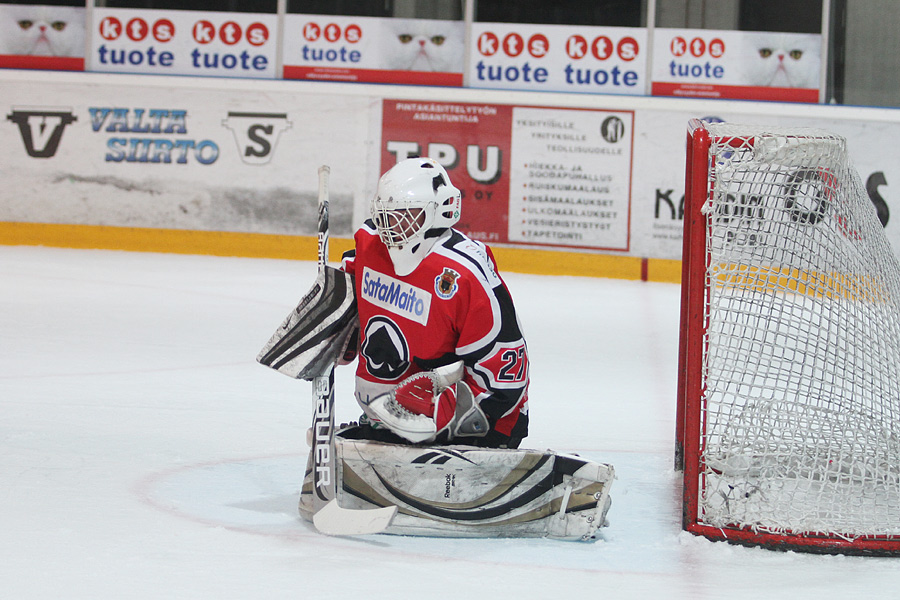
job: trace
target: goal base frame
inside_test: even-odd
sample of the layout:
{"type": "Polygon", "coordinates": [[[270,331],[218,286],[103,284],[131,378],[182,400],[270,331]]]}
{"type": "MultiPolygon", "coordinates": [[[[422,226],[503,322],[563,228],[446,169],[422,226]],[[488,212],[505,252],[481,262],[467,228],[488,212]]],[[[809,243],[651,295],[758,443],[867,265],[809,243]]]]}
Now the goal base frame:
{"type": "Polygon", "coordinates": [[[900,544],[896,540],[873,536],[846,540],[822,536],[763,533],[754,532],[748,528],[740,529],[723,529],[697,523],[685,526],[685,530],[692,534],[703,537],[715,542],[726,542],[733,545],[763,548],[776,551],[792,551],[812,554],[891,557],[900,555],[900,544]]]}

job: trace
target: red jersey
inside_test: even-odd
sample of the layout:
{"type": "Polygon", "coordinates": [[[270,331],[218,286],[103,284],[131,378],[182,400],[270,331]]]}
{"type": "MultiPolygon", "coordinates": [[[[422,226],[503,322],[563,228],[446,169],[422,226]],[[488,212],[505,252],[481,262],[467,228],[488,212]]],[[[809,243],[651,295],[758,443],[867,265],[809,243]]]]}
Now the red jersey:
{"type": "Polygon", "coordinates": [[[527,391],[529,379],[529,364],[526,346],[508,289],[498,274],[493,256],[489,248],[454,229],[446,229],[413,273],[403,277],[396,275],[391,259],[372,222],[368,220],[355,234],[356,249],[344,254],[343,269],[354,275],[361,331],[359,361],[357,371],[357,398],[364,408],[372,398],[388,390],[408,376],[462,359],[466,367],[464,378],[489,420],[492,428],[502,434],[523,437],[527,434],[527,391]]]}

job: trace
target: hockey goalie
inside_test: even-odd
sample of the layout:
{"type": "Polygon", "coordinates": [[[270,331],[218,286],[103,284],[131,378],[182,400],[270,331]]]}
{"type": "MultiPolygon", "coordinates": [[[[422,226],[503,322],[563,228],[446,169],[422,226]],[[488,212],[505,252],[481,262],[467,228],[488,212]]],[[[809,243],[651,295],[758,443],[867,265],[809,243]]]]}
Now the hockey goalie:
{"type": "Polygon", "coordinates": [[[295,378],[314,380],[319,396],[310,433],[310,455],[300,500],[300,514],[326,533],[383,532],[412,535],[467,537],[545,537],[590,540],[605,523],[614,468],[564,454],[518,448],[528,432],[529,358],[511,295],[499,274],[490,248],[453,228],[460,218],[461,195],[440,163],[426,157],[402,160],[379,179],[369,218],[355,234],[355,248],[344,254],[340,271],[323,265],[321,243],[327,239],[327,199],[323,210],[320,180],[320,273],[315,285],[259,354],[258,361],[295,378]],[[358,422],[333,429],[333,367],[357,360],[355,397],[363,412],[358,422]]]}

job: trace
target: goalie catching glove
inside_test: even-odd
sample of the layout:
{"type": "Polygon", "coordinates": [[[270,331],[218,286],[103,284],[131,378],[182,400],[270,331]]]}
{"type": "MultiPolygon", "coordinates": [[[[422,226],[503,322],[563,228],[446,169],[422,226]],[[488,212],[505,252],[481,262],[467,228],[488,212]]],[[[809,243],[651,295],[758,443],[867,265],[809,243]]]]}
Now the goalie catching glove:
{"type": "Polygon", "coordinates": [[[461,380],[464,369],[462,361],[430,371],[418,373],[406,379],[389,392],[373,399],[368,408],[373,417],[398,435],[414,443],[432,441],[446,431],[450,440],[463,437],[483,437],[489,430],[488,420],[476,401],[469,386],[461,380]]]}

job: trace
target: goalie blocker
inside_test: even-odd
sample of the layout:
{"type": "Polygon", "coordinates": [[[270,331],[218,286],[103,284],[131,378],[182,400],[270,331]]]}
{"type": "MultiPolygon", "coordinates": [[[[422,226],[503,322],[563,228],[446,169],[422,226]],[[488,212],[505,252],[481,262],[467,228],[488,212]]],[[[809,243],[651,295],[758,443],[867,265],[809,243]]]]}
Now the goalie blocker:
{"type": "Polygon", "coordinates": [[[326,266],[321,269],[313,286],[296,307],[286,318],[257,356],[257,361],[293,378],[312,380],[340,361],[350,346],[354,346],[358,338],[359,329],[357,308],[352,277],[345,272],[326,266]]]}
{"type": "MultiPolygon", "coordinates": [[[[412,446],[354,439],[359,430],[356,425],[339,430],[335,437],[337,482],[336,498],[341,508],[357,510],[396,506],[400,509],[384,533],[404,535],[443,537],[544,537],[565,540],[593,540],[599,527],[607,525],[606,515],[611,503],[609,494],[614,476],[613,466],[588,461],[576,456],[526,449],[487,449],[468,446],[412,446]]],[[[308,465],[299,503],[301,517],[312,522],[313,514],[311,465],[308,465]]]]}

